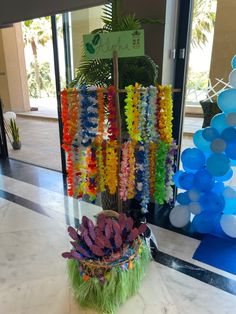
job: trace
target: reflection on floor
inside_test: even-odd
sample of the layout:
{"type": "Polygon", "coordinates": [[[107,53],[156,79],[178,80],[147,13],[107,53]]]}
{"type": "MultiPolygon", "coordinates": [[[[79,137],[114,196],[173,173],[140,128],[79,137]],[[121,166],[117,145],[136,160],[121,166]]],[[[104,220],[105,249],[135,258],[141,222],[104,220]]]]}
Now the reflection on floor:
{"type": "Polygon", "coordinates": [[[57,120],[44,120],[32,118],[27,118],[17,117],[17,124],[20,130],[20,137],[22,144],[21,150],[13,150],[10,143],[8,143],[9,156],[14,159],[19,160],[51,169],[57,170],[61,171],[61,157],[60,152],[59,129],[57,120]]]}
{"type": "MultiPolygon", "coordinates": [[[[36,180],[36,175],[40,173],[40,169],[36,167],[30,168],[28,177],[24,171],[16,170],[17,178],[14,178],[14,162],[9,167],[2,165],[0,177],[0,248],[0,305],[1,313],[14,314],[89,314],[94,312],[81,309],[74,303],[71,291],[68,285],[65,266],[65,260],[61,258],[61,252],[68,249],[68,239],[66,229],[67,224],[76,225],[83,214],[93,217],[100,209],[100,207],[83,202],[72,201],[63,194],[63,179],[61,189],[52,189],[49,184],[44,186],[40,179],[36,180]],[[33,176],[33,168],[35,168],[35,176],[33,176]],[[10,177],[7,170],[11,169],[10,177]]],[[[157,235],[160,251],[156,253],[155,259],[149,267],[139,293],[123,305],[117,313],[123,314],[134,313],[157,314],[161,313],[182,314],[229,314],[233,313],[236,305],[236,277],[227,273],[193,260],[192,255],[200,241],[159,227],[152,226],[154,233],[157,235]]],[[[52,177],[57,180],[58,173],[50,172],[52,177]]],[[[26,169],[27,165],[24,165],[21,170],[26,169]]],[[[45,172],[40,178],[45,177],[45,172]]]]}

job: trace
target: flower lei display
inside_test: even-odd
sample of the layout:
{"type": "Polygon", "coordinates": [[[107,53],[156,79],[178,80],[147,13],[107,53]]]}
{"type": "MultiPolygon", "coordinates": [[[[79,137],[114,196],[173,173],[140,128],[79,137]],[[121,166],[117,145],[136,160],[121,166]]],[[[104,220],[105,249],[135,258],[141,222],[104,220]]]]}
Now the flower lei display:
{"type": "Polygon", "coordinates": [[[106,146],[106,185],[110,193],[111,194],[115,194],[117,189],[118,181],[118,164],[117,145],[117,141],[109,141],[106,146]]]}
{"type": "Polygon", "coordinates": [[[61,92],[62,107],[63,135],[63,147],[67,153],[67,172],[68,192],[70,196],[81,198],[85,193],[91,201],[95,200],[98,193],[108,191],[112,194],[118,193],[122,201],[135,198],[139,201],[143,212],[147,211],[150,198],[162,205],[164,201],[171,202],[173,198],[172,182],[174,159],[176,152],[176,146],[172,138],[172,102],[170,86],[151,86],[146,88],[137,83],[126,87],[125,113],[129,137],[121,144],[118,140],[119,133],[116,113],[116,91],[114,86],[107,87],[109,89],[82,86],[79,90],[75,89],[68,89],[61,92]],[[106,133],[105,124],[105,108],[107,108],[107,115],[108,127],[106,133]]]}
{"type": "Polygon", "coordinates": [[[125,113],[126,117],[127,127],[131,140],[137,141],[141,140],[141,137],[139,127],[139,118],[140,114],[139,109],[140,98],[140,94],[139,90],[141,85],[137,83],[133,86],[131,85],[125,88],[127,94],[126,96],[125,103],[126,101],[125,109],[125,113]]]}

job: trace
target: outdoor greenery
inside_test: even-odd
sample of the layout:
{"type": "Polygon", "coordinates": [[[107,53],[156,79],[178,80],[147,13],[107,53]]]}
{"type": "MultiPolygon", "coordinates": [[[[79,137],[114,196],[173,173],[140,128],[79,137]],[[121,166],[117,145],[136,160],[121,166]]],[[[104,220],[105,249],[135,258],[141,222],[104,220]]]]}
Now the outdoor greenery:
{"type": "Polygon", "coordinates": [[[49,62],[45,62],[41,63],[38,64],[37,70],[36,71],[35,63],[30,62],[30,68],[27,75],[28,80],[28,84],[30,97],[34,98],[38,98],[42,96],[50,97],[51,96],[55,96],[55,88],[50,75],[50,66],[49,62]],[[36,74],[38,70],[38,77],[36,77],[36,74]]]}
{"type": "MultiPolygon", "coordinates": [[[[119,58],[119,71],[120,87],[122,88],[130,84],[134,84],[136,81],[146,86],[156,82],[158,73],[157,70],[157,66],[151,58],[147,56],[142,57],[126,58],[119,58]]],[[[91,33],[101,33],[118,31],[137,30],[142,28],[142,24],[147,23],[158,24],[164,23],[158,19],[139,19],[133,14],[124,15],[122,11],[122,0],[112,0],[111,3],[104,6],[102,20],[104,24],[103,28],[96,29],[91,33]]],[[[108,59],[87,60],[84,53],[83,54],[81,63],[76,72],[76,76],[74,80],[71,84],[71,86],[75,86],[77,84],[86,84],[107,86],[113,83],[112,66],[112,60],[108,59]]]]}
{"type": "Polygon", "coordinates": [[[213,4],[217,4],[216,3],[217,0],[195,0],[194,3],[193,15],[192,32],[192,39],[191,43],[192,47],[204,47],[208,41],[208,34],[212,32],[214,28],[215,21],[216,15],[213,4]]]}

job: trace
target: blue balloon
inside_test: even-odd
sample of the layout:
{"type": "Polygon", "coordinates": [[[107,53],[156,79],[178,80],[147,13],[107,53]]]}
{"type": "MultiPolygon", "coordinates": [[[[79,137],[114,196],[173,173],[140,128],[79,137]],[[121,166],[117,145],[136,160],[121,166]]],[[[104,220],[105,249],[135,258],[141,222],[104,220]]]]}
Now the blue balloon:
{"type": "Polygon", "coordinates": [[[225,113],[227,113],[236,112],[236,90],[235,88],[231,88],[221,92],[218,96],[217,103],[218,103],[218,107],[225,113]]]}
{"type": "Polygon", "coordinates": [[[214,153],[207,159],[206,164],[206,168],[213,176],[220,177],[226,175],[230,168],[230,161],[228,157],[225,154],[221,153],[214,153]]]}
{"type": "Polygon", "coordinates": [[[216,131],[218,130],[212,127],[208,127],[204,129],[203,130],[202,135],[204,139],[208,141],[212,141],[217,138],[219,138],[220,135],[218,131],[216,131]]]}
{"type": "Polygon", "coordinates": [[[229,141],[236,140],[236,129],[233,127],[230,127],[226,128],[226,129],[222,131],[221,136],[225,141],[229,141]]]}
{"type": "Polygon", "coordinates": [[[193,188],[194,174],[192,173],[186,173],[186,172],[181,174],[178,181],[179,181],[180,188],[187,190],[191,189],[193,188]]]}
{"type": "Polygon", "coordinates": [[[212,190],[212,192],[216,193],[217,194],[222,194],[224,190],[225,187],[223,182],[215,182],[214,186],[212,190]]]}
{"type": "Polygon", "coordinates": [[[210,125],[214,128],[218,130],[220,132],[222,132],[225,128],[229,127],[228,126],[226,118],[226,115],[223,113],[222,113],[215,115],[212,119],[210,125]]]}
{"type": "Polygon", "coordinates": [[[225,152],[227,156],[231,159],[236,160],[236,140],[228,142],[227,143],[227,144],[225,152]]]}
{"type": "Polygon", "coordinates": [[[233,174],[233,170],[230,168],[228,172],[223,176],[219,177],[215,177],[216,181],[224,182],[230,180],[232,178],[233,174]]]}
{"type": "Polygon", "coordinates": [[[187,148],[182,152],[181,159],[184,167],[187,167],[188,169],[197,170],[201,169],[204,166],[205,162],[205,157],[203,153],[203,152],[196,148],[187,148]]]}
{"type": "Polygon", "coordinates": [[[188,196],[188,192],[182,192],[184,193],[180,193],[178,194],[176,199],[179,204],[184,205],[188,205],[191,201],[188,196]]]}
{"type": "Polygon", "coordinates": [[[223,196],[222,195],[218,195],[215,193],[211,191],[207,192],[201,196],[200,201],[201,207],[206,211],[215,212],[219,212],[223,211],[225,205],[225,201],[223,196]]]}
{"type": "Polygon", "coordinates": [[[234,70],[236,67],[236,55],[232,58],[231,63],[231,65],[234,70]]]}
{"type": "Polygon", "coordinates": [[[236,160],[234,160],[230,159],[231,167],[235,167],[236,165],[236,160]]]}
{"type": "Polygon", "coordinates": [[[195,132],[193,136],[193,141],[196,147],[200,149],[201,151],[206,152],[211,152],[210,146],[210,142],[204,139],[202,133],[203,131],[201,130],[199,130],[195,132]]]}
{"type": "Polygon", "coordinates": [[[202,211],[204,212],[202,212],[194,217],[192,222],[192,226],[193,230],[199,233],[205,234],[207,233],[211,233],[213,230],[213,225],[212,223],[214,219],[214,215],[210,214],[212,213],[202,211]]]}
{"type": "Polygon", "coordinates": [[[224,211],[223,209],[224,214],[229,214],[229,215],[233,214],[234,216],[236,213],[236,198],[232,198],[232,199],[225,198],[225,204],[224,211]]]}
{"type": "Polygon", "coordinates": [[[177,171],[173,176],[173,180],[176,187],[181,188],[181,187],[179,183],[179,178],[182,173],[184,173],[184,171],[180,170],[181,171],[177,171]]]}
{"type": "Polygon", "coordinates": [[[208,191],[212,189],[214,185],[214,181],[215,182],[213,177],[207,170],[203,169],[199,171],[194,175],[194,186],[197,190],[202,191],[208,191]]]}

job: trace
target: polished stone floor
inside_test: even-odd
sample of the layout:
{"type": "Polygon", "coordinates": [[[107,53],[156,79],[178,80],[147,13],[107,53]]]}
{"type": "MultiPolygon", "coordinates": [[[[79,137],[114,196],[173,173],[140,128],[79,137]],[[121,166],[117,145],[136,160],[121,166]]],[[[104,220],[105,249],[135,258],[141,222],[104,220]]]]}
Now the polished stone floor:
{"type": "MultiPolygon", "coordinates": [[[[0,163],[0,307],[0,313],[9,314],[91,314],[96,312],[81,309],[73,300],[72,294],[67,281],[65,262],[60,253],[67,250],[69,241],[66,230],[68,224],[76,225],[83,214],[93,218],[95,214],[101,210],[98,206],[71,200],[64,193],[64,179],[59,173],[15,162],[0,163]]],[[[236,276],[227,273],[192,259],[192,256],[200,241],[151,224],[153,231],[157,237],[160,251],[154,255],[154,259],[149,266],[138,294],[127,301],[119,310],[119,314],[139,313],[150,314],[168,313],[173,314],[235,314],[236,302],[236,276]]]]}

